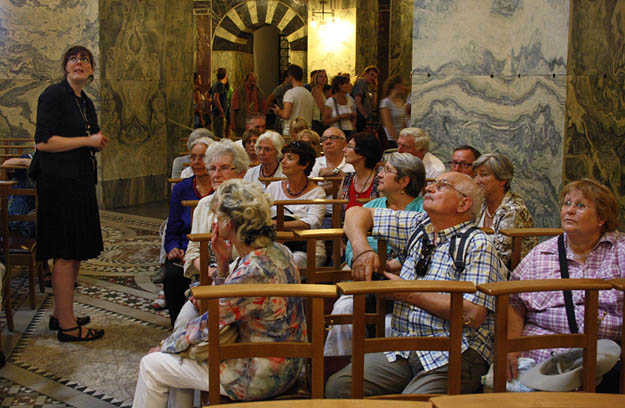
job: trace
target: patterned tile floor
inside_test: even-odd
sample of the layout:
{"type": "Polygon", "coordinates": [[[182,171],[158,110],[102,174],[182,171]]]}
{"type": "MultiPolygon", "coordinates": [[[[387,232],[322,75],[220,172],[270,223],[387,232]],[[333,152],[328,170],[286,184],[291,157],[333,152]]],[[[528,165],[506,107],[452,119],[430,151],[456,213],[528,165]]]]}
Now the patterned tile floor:
{"type": "MultiPolygon", "coordinates": [[[[159,268],[158,263],[160,239],[158,230],[163,220],[106,211],[101,211],[105,249],[100,257],[82,264],[76,292],[76,311],[85,310],[102,324],[118,319],[116,324],[131,324],[130,328],[145,327],[140,333],[134,333],[132,343],[139,343],[139,357],[134,349],[134,360],[128,367],[120,365],[124,372],[129,372],[134,377],[124,382],[131,383],[127,388],[132,390],[138,368],[137,362],[149,342],[156,342],[167,334],[169,323],[167,311],[156,312],[150,306],[161,287],[152,283],[149,278],[159,268]],[[151,339],[139,339],[146,330],[151,331],[151,339]]],[[[32,311],[28,305],[28,285],[25,276],[17,276],[11,279],[12,299],[16,328],[14,332],[7,331],[4,313],[0,314],[1,347],[8,359],[7,365],[0,370],[0,407],[130,407],[132,395],[128,395],[129,391],[118,392],[110,386],[111,379],[103,380],[98,387],[97,378],[86,386],[76,379],[64,378],[60,375],[67,364],[58,364],[31,363],[27,364],[23,361],[24,355],[34,350],[27,348],[33,342],[49,342],[46,352],[50,353],[67,352],[75,358],[82,352],[86,356],[77,358],[81,362],[90,360],[89,350],[79,349],[83,345],[97,349],[97,342],[81,343],[57,343],[53,333],[45,329],[51,303],[51,292],[49,288],[43,295],[36,289],[36,308],[32,311]]],[[[107,330],[108,341],[124,344],[126,330],[116,332],[114,327],[107,330]]],[[[86,368],[79,363],[76,371],[89,371],[88,362],[86,368]]],[[[120,347],[121,353],[130,353],[130,347],[120,347]]],[[[99,347],[108,348],[103,340],[99,347]]]]}

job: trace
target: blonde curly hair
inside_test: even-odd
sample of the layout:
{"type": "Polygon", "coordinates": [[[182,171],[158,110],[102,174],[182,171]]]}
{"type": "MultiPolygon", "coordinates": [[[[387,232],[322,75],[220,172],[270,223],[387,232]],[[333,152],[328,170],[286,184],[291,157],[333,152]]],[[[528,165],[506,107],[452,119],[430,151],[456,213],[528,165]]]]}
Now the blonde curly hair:
{"type": "Polygon", "coordinates": [[[271,219],[271,208],[272,202],[260,185],[240,179],[234,179],[223,182],[215,192],[211,202],[211,207],[214,213],[228,218],[234,225],[237,239],[254,248],[263,248],[269,246],[275,239],[275,228],[271,219]]]}

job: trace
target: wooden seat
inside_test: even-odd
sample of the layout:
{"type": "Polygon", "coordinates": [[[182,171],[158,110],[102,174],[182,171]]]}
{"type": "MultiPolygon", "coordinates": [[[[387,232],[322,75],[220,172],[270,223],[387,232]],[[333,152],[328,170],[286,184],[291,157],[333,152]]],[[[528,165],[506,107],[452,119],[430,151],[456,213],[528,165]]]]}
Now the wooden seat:
{"type": "Polygon", "coordinates": [[[506,376],[507,354],[512,352],[554,348],[583,348],[583,389],[587,392],[595,392],[595,380],[597,345],[598,315],[598,290],[611,290],[611,284],[607,281],[599,279],[549,279],[547,280],[521,280],[491,283],[478,285],[478,290],[495,297],[496,306],[495,313],[494,360],[494,392],[506,392],[506,376]],[[584,290],[585,306],[584,333],[571,334],[571,333],[510,338],[508,334],[508,306],[509,295],[518,293],[559,291],[563,290],[584,290]]]}
{"type": "Polygon", "coordinates": [[[34,278],[35,272],[37,270],[40,290],[43,294],[44,290],[43,273],[37,266],[36,257],[36,239],[25,237],[18,232],[9,230],[9,222],[14,221],[21,221],[36,222],[36,214],[18,215],[8,215],[8,203],[10,195],[27,195],[34,196],[36,202],[36,193],[34,189],[16,189],[10,188],[18,183],[15,181],[0,181],[0,219],[1,225],[0,229],[2,245],[2,254],[6,270],[2,283],[3,294],[2,298],[4,303],[8,327],[11,332],[14,328],[13,313],[11,306],[10,281],[12,270],[14,266],[27,266],[28,270],[29,288],[29,301],[31,309],[35,309],[35,293],[34,289],[35,285],[34,278]]]}
{"type": "Polygon", "coordinates": [[[502,235],[512,238],[512,251],[510,261],[510,271],[513,271],[519,263],[521,259],[521,246],[523,238],[530,237],[548,237],[561,235],[564,231],[560,228],[514,228],[510,229],[503,229],[499,231],[502,235]]]}
{"type": "Polygon", "coordinates": [[[578,408],[601,407],[620,407],[625,406],[625,396],[617,394],[607,394],[564,392],[530,392],[526,393],[515,393],[513,397],[507,393],[495,393],[473,394],[434,397],[430,401],[435,408],[533,408],[545,407],[554,408],[578,408]]]}
{"type": "MultiPolygon", "coordinates": [[[[623,343],[623,339],[625,339],[625,324],[622,324],[621,327],[621,358],[620,356],[621,364],[619,390],[621,394],[625,394],[625,348],[623,343]]],[[[621,316],[625,315],[625,278],[611,280],[610,282],[614,289],[624,292],[624,298],[622,307],[623,307],[621,316]]]]}
{"type": "Polygon", "coordinates": [[[396,401],[385,401],[382,406],[379,401],[356,399],[343,399],[339,400],[333,399],[326,399],[322,400],[306,400],[264,401],[241,403],[237,404],[237,408],[381,408],[431,408],[432,404],[428,402],[396,401]]]}
{"type": "Polygon", "coordinates": [[[312,359],[312,368],[311,391],[312,398],[321,399],[324,394],[323,359],[324,337],[323,330],[323,298],[335,298],[337,291],[336,285],[295,284],[238,284],[236,285],[199,286],[192,289],[193,296],[197,298],[208,302],[208,308],[209,358],[208,362],[209,382],[209,401],[211,405],[220,404],[220,374],[219,365],[222,360],[237,358],[266,357],[304,358],[312,359]],[[312,324],[308,329],[310,341],[304,342],[264,342],[219,344],[219,298],[230,297],[303,297],[312,300],[311,320],[312,324]]]}
{"type": "MultiPolygon", "coordinates": [[[[337,284],[342,294],[354,296],[354,304],[352,332],[352,398],[363,398],[364,366],[364,354],[369,353],[402,350],[447,350],[449,354],[449,371],[448,394],[459,394],[461,390],[461,355],[463,294],[476,292],[476,286],[471,282],[464,281],[396,280],[380,281],[342,282],[337,284]],[[405,293],[409,292],[440,292],[451,293],[451,304],[450,337],[384,337],[384,321],[376,326],[377,338],[365,339],[365,296],[370,293],[378,295],[378,311],[383,311],[383,299],[380,295],[388,293],[405,293]]],[[[414,399],[420,396],[403,395],[390,395],[386,398],[401,399],[414,399]]],[[[429,398],[430,394],[424,397],[429,398]]]]}

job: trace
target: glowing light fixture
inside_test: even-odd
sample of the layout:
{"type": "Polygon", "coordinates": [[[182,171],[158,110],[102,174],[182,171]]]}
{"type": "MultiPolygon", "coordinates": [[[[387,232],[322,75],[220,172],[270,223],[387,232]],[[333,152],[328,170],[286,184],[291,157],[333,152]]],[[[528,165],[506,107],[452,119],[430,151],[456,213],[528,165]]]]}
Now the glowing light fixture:
{"type": "Polygon", "coordinates": [[[319,0],[319,4],[321,5],[321,10],[313,8],[312,11],[312,20],[311,24],[316,28],[318,16],[320,16],[319,25],[326,25],[325,17],[328,16],[332,18],[332,22],[334,22],[334,9],[330,1],[326,0],[319,0]],[[326,10],[326,5],[330,4],[329,5],[329,10],[326,10]]]}

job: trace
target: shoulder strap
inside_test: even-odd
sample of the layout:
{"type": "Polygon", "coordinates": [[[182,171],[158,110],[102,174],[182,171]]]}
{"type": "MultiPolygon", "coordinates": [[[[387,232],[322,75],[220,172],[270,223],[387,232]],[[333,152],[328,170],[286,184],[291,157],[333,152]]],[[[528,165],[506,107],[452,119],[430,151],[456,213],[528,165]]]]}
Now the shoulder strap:
{"type": "Polygon", "coordinates": [[[474,226],[470,227],[462,233],[454,236],[451,240],[449,248],[449,254],[452,260],[454,265],[454,269],[459,273],[463,272],[465,268],[465,264],[464,260],[467,244],[468,239],[474,231],[478,230],[478,228],[474,226]],[[460,239],[457,251],[456,250],[456,243],[458,239],[460,239]]]}
{"type": "Polygon", "coordinates": [[[408,254],[410,250],[415,243],[417,239],[417,238],[421,232],[426,233],[423,225],[419,225],[419,227],[414,231],[410,237],[407,242],[407,244],[404,250],[406,254],[408,254]]]}
{"type": "MultiPolygon", "coordinates": [[[[568,323],[571,333],[578,333],[579,331],[575,316],[574,310],[574,306],[572,298],[572,292],[569,290],[564,290],[563,293],[564,297],[568,323]]],[[[566,257],[566,253],[564,245],[564,235],[560,235],[558,238],[558,250],[560,267],[561,279],[569,279],[568,266],[566,257]]]]}

